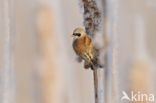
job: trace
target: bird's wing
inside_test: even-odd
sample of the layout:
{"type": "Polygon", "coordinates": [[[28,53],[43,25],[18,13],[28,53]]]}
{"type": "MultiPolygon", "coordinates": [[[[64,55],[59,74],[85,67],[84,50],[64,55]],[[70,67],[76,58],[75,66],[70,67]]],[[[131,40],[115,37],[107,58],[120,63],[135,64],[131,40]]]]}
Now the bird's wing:
{"type": "Polygon", "coordinates": [[[91,39],[87,34],[84,38],[84,43],[87,48],[89,48],[93,47],[93,43],[91,39]]]}

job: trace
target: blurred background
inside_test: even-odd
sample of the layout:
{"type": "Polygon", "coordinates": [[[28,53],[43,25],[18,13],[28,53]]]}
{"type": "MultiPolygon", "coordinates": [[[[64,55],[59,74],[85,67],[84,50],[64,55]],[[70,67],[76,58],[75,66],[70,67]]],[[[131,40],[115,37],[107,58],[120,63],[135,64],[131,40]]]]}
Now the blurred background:
{"type": "MultiPolygon", "coordinates": [[[[83,69],[83,63],[76,63],[76,56],[72,48],[72,37],[71,37],[73,30],[77,27],[83,27],[83,17],[80,6],[80,0],[0,0],[0,103],[94,103],[93,75],[92,71],[83,69]]],[[[156,0],[107,0],[108,3],[107,8],[109,23],[115,25],[113,30],[110,28],[114,34],[113,44],[115,56],[112,56],[116,63],[112,62],[112,83],[109,88],[112,88],[114,84],[117,92],[113,92],[111,98],[115,98],[118,100],[108,100],[107,103],[123,103],[119,100],[122,96],[122,91],[126,92],[130,95],[131,91],[156,95],[156,18],[156,0]],[[115,9],[109,9],[115,5],[115,9]]],[[[148,103],[146,102],[133,102],[136,103],[148,103]]],[[[155,102],[151,103],[156,103],[156,99],[155,102]]]]}

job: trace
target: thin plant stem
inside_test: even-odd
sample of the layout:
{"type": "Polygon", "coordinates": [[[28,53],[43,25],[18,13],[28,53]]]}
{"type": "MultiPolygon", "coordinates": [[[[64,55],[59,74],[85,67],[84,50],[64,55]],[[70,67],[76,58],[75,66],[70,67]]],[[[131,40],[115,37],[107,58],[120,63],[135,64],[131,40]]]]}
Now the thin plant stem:
{"type": "Polygon", "coordinates": [[[92,68],[93,70],[94,83],[95,96],[95,103],[98,103],[98,96],[99,98],[98,91],[98,79],[97,68],[93,66],[92,68]]]}

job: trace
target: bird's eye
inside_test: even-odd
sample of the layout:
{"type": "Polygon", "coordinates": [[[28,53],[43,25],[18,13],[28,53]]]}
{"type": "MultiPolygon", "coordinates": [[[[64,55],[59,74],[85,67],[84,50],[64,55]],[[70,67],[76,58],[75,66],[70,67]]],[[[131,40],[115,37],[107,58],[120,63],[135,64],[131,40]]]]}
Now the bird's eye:
{"type": "Polygon", "coordinates": [[[82,35],[79,33],[76,35],[80,37],[82,35]]]}

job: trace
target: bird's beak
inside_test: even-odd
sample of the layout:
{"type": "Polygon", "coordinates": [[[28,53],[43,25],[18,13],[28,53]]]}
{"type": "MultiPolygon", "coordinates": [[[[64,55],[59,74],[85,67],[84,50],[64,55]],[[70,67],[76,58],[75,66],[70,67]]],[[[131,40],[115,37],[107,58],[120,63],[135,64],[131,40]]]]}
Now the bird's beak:
{"type": "Polygon", "coordinates": [[[74,34],[72,34],[71,37],[74,37],[74,34]]]}

